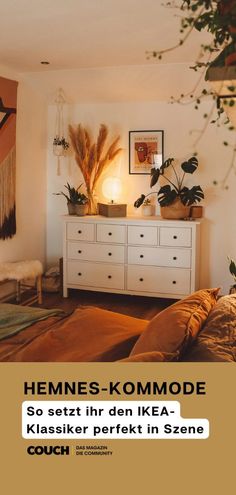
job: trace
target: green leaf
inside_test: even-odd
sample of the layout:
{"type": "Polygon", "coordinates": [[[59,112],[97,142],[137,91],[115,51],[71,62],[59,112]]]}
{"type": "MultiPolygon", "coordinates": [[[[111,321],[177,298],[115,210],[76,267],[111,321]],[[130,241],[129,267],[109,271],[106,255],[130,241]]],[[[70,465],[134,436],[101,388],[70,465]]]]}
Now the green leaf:
{"type": "Polygon", "coordinates": [[[151,170],[151,174],[150,187],[152,188],[157,182],[159,178],[160,174],[160,170],[158,169],[152,168],[151,170]]]}
{"type": "Polygon", "coordinates": [[[143,193],[134,203],[134,207],[137,208],[139,208],[143,203],[145,199],[145,195],[143,193]]]}
{"type": "Polygon", "coordinates": [[[231,92],[235,92],[236,88],[234,85],[229,85],[231,86],[227,86],[227,89],[231,92]]]}
{"type": "Polygon", "coordinates": [[[160,168],[160,171],[163,175],[164,170],[170,166],[174,160],[174,158],[168,158],[168,159],[164,161],[164,162],[160,168]]]}
{"type": "Polygon", "coordinates": [[[194,186],[190,189],[187,187],[182,188],[182,189],[180,192],[180,196],[181,200],[184,205],[189,206],[197,202],[199,202],[204,198],[204,194],[201,187],[198,185],[199,186],[194,186]]]}
{"type": "Polygon", "coordinates": [[[166,185],[162,187],[161,187],[158,193],[158,201],[161,207],[162,206],[168,206],[173,203],[173,202],[177,197],[178,196],[177,192],[173,189],[171,189],[170,185],[166,185]]]}
{"type": "Polygon", "coordinates": [[[188,161],[182,163],[181,166],[182,170],[186,173],[188,173],[193,174],[196,170],[198,166],[198,158],[197,160],[196,156],[192,156],[188,161]]]}
{"type": "Polygon", "coordinates": [[[228,258],[229,260],[229,270],[232,276],[233,275],[235,278],[236,276],[236,265],[235,263],[232,259],[228,258]]]}

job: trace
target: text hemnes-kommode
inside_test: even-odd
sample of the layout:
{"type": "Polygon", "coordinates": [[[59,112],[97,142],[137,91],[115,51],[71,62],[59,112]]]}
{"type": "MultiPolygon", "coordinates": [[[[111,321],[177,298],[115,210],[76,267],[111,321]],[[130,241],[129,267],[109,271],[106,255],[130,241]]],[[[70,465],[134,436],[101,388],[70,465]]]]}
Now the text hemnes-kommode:
{"type": "Polygon", "coordinates": [[[138,217],[107,218],[98,215],[81,217],[67,215],[63,217],[64,225],[63,260],[63,296],[67,297],[69,288],[147,296],[180,299],[198,289],[200,221],[164,220],[159,217],[142,218],[138,217]]]}

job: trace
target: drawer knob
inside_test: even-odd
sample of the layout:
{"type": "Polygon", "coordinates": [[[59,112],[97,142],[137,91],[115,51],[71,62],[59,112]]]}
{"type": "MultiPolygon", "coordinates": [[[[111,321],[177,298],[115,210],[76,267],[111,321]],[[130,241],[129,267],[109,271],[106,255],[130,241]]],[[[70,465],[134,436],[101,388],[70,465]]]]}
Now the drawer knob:
{"type": "Polygon", "coordinates": [[[78,233],[81,234],[83,232],[80,230],[78,230],[78,233]]]}
{"type": "Polygon", "coordinates": [[[176,283],[175,279],[173,282],[172,280],[172,284],[176,284],[176,283]]]}
{"type": "Polygon", "coordinates": [[[173,260],[177,260],[177,257],[175,256],[174,255],[173,260]]]}
{"type": "Polygon", "coordinates": [[[78,272],[78,276],[82,276],[82,273],[80,272],[78,272]]]}
{"type": "Polygon", "coordinates": [[[143,280],[143,278],[140,278],[139,281],[142,282],[143,280]]]}
{"type": "Polygon", "coordinates": [[[81,254],[83,252],[80,250],[78,250],[78,253],[81,254]]]}
{"type": "Polygon", "coordinates": [[[109,232],[108,235],[111,236],[112,236],[112,232],[109,232]]]}
{"type": "Polygon", "coordinates": [[[110,275],[108,275],[108,279],[111,279],[113,277],[110,275]]]}
{"type": "Polygon", "coordinates": [[[142,254],[141,253],[140,258],[144,258],[144,255],[142,254]]]}
{"type": "Polygon", "coordinates": [[[174,234],[173,239],[177,239],[177,235],[175,235],[174,234]]]}
{"type": "Polygon", "coordinates": [[[109,251],[108,256],[112,256],[112,253],[110,252],[109,251]]]}
{"type": "Polygon", "coordinates": [[[144,234],[140,234],[140,237],[143,238],[144,236],[144,234]]]}

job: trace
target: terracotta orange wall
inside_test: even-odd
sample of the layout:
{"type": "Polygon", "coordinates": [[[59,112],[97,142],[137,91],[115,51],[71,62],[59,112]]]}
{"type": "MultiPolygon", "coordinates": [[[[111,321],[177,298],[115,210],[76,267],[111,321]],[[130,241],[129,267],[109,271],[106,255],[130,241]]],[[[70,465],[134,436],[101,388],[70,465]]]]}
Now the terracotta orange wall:
{"type": "MultiPolygon", "coordinates": [[[[11,114],[10,116],[4,125],[0,130],[0,163],[4,160],[14,145],[16,136],[16,114],[11,114]]],[[[17,88],[18,82],[16,81],[1,77],[0,78],[0,97],[5,107],[16,108],[17,100],[17,88]]]]}
{"type": "MultiPolygon", "coordinates": [[[[46,151],[47,125],[47,109],[45,99],[39,91],[35,90],[27,80],[24,75],[11,72],[0,66],[0,76],[19,81],[17,93],[16,141],[16,212],[17,230],[16,234],[12,239],[0,240],[0,262],[15,261],[26,259],[38,259],[45,263],[46,223],[46,151]]],[[[14,102],[8,100],[10,104],[14,102]]]]}

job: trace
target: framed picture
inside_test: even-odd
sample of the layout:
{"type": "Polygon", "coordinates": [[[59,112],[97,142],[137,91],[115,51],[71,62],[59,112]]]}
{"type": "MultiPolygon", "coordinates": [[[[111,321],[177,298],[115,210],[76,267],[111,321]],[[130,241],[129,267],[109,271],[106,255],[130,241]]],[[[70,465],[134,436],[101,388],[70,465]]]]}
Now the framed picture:
{"type": "Polygon", "coordinates": [[[164,159],[163,151],[164,149],[164,130],[158,130],[142,131],[129,131],[129,174],[141,174],[150,175],[151,168],[163,165],[162,164],[164,159]]]}

